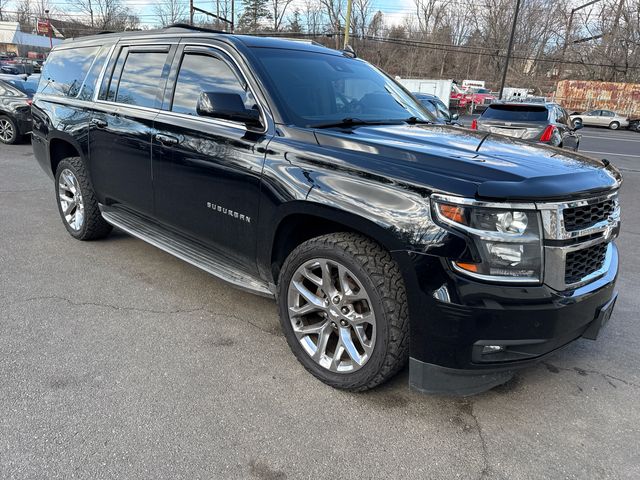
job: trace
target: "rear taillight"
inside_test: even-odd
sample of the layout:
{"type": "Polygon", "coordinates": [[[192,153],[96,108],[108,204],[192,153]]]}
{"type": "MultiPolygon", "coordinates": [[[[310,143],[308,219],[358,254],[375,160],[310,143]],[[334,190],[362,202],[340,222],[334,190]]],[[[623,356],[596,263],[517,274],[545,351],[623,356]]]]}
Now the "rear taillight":
{"type": "Polygon", "coordinates": [[[471,128],[473,130],[477,130],[477,120],[475,119],[473,119],[471,125],[470,129],[471,128]]]}
{"type": "Polygon", "coordinates": [[[550,141],[553,135],[556,130],[556,127],[552,125],[548,125],[543,132],[541,138],[540,136],[540,141],[542,142],[546,142],[550,141]]]}
{"type": "Polygon", "coordinates": [[[32,99],[26,99],[26,102],[28,106],[31,106],[32,104],[32,99]]]}

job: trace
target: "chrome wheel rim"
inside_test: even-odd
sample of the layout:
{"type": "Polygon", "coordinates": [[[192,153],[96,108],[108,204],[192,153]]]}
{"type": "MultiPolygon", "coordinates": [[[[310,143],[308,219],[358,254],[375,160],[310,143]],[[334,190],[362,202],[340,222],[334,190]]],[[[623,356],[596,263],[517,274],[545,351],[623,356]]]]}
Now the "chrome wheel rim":
{"type": "Polygon", "coordinates": [[[82,196],[77,178],[72,171],[68,169],[64,169],[60,174],[58,186],[59,186],[58,193],[61,210],[64,218],[69,227],[78,232],[82,228],[84,221],[84,205],[82,196]]]}
{"type": "Polygon", "coordinates": [[[288,290],[288,312],[293,331],[300,344],[313,361],[327,370],[337,373],[351,373],[363,367],[371,357],[374,349],[376,337],[376,320],[371,300],[361,282],[351,270],[336,261],[322,258],[316,258],[306,262],[297,269],[291,279],[288,290]]]}
{"type": "Polygon", "coordinates": [[[13,126],[9,120],[5,119],[0,119],[0,138],[5,142],[10,142],[14,135],[14,131],[13,126]]]}

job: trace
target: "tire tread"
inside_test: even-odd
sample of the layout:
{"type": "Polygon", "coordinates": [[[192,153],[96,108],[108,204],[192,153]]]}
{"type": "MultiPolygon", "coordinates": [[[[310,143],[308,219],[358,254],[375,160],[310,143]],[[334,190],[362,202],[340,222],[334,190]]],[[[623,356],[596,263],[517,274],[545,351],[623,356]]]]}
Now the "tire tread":
{"type": "MultiPolygon", "coordinates": [[[[69,229],[63,217],[62,219],[65,225],[74,238],[85,241],[101,239],[107,236],[112,230],[112,226],[104,220],[101,214],[98,203],[90,178],[82,160],[80,157],[68,157],[60,161],[56,170],[56,183],[62,170],[70,166],[74,172],[79,183],[84,203],[85,224],[82,230],[77,234],[69,229]]],[[[56,185],[56,200],[60,209],[57,197],[57,182],[56,185]]]]}
{"type": "MultiPolygon", "coordinates": [[[[357,233],[341,232],[316,237],[301,244],[287,258],[282,268],[277,292],[278,298],[286,294],[287,285],[282,282],[283,273],[289,270],[297,257],[319,249],[339,249],[353,257],[367,272],[380,296],[380,300],[389,329],[389,337],[385,354],[377,371],[364,382],[336,382],[322,378],[321,380],[333,387],[354,392],[369,390],[387,381],[406,365],[409,357],[409,323],[406,290],[400,269],[387,250],[371,239],[357,233]]],[[[292,349],[298,359],[306,353],[292,349]]],[[[314,371],[301,361],[302,365],[311,373],[315,375],[314,371]]]]}

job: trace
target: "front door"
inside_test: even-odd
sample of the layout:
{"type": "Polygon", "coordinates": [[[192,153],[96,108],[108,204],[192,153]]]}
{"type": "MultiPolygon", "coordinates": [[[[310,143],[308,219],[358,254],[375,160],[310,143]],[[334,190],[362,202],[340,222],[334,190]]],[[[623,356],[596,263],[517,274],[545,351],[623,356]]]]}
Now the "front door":
{"type": "Polygon", "coordinates": [[[201,92],[224,92],[241,94],[247,108],[257,108],[256,99],[243,76],[229,56],[213,47],[197,46],[185,46],[176,56],[167,86],[163,108],[154,123],[156,133],[152,144],[154,189],[157,218],[169,225],[224,253],[227,257],[247,267],[251,274],[255,269],[255,254],[259,207],[260,180],[269,136],[265,128],[251,129],[241,123],[200,116],[195,109],[201,92]]]}
{"type": "Polygon", "coordinates": [[[103,83],[104,87],[95,105],[89,132],[89,149],[91,177],[101,200],[110,204],[121,204],[146,214],[153,215],[153,199],[151,161],[151,141],[153,130],[153,121],[159,111],[163,83],[167,77],[169,68],[167,61],[170,46],[144,46],[128,47],[124,46],[110,63],[109,72],[103,83]]]}

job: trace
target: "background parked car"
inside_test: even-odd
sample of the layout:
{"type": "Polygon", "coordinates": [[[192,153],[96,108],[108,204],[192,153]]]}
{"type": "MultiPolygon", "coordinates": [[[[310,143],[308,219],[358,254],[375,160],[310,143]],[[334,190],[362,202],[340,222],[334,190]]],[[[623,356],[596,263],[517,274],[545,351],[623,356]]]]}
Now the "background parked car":
{"type": "Polygon", "coordinates": [[[568,114],[560,105],[553,103],[498,103],[489,105],[479,118],[473,120],[471,128],[479,130],[508,136],[524,140],[543,143],[558,147],[563,147],[576,151],[579,146],[580,137],[574,132],[578,129],[582,128],[582,124],[573,125],[568,114]]]}
{"type": "Polygon", "coordinates": [[[629,126],[629,117],[621,115],[609,110],[592,110],[592,111],[581,113],[575,113],[571,115],[571,119],[574,123],[578,121],[585,125],[592,126],[598,126],[607,127],[613,130],[629,126]]]}
{"type": "Polygon", "coordinates": [[[32,76],[26,79],[20,76],[14,76],[0,75],[0,142],[7,144],[12,144],[17,142],[25,135],[31,131],[31,101],[37,87],[39,76],[32,76]]]}
{"type": "Polygon", "coordinates": [[[456,113],[452,114],[444,103],[435,95],[415,92],[417,93],[412,93],[429,112],[440,121],[449,124],[464,126],[458,121],[460,116],[456,113]]]}

